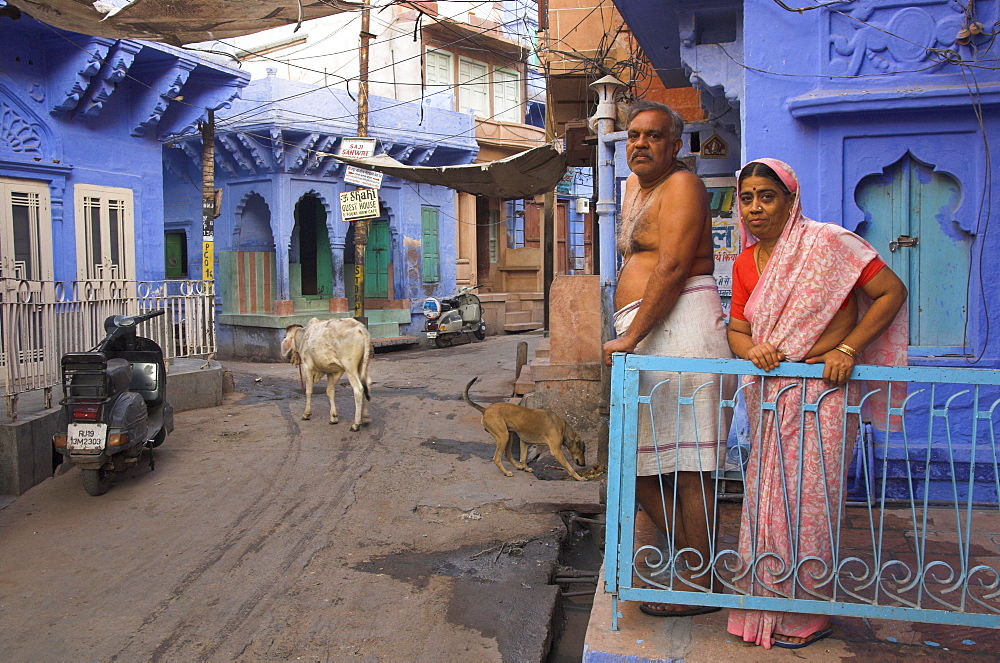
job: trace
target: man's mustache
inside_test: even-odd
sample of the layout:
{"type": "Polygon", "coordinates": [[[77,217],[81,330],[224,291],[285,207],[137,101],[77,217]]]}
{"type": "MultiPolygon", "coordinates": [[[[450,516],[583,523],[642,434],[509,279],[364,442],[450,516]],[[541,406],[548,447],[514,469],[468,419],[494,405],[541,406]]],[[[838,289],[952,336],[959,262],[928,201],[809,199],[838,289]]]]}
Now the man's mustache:
{"type": "Polygon", "coordinates": [[[633,153],[630,160],[634,160],[639,157],[644,157],[652,159],[652,154],[648,152],[639,150],[633,153]]]}

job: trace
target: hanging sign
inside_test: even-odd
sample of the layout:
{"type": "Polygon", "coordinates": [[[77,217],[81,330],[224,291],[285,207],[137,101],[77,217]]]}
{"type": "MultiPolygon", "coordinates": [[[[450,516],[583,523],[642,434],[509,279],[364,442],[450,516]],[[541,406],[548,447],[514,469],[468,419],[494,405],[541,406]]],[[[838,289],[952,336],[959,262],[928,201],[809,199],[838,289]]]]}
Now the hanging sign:
{"type": "Polygon", "coordinates": [[[343,138],[339,147],[338,156],[353,158],[360,158],[372,156],[374,154],[376,138],[369,138],[356,137],[354,138],[343,138]]]}
{"type": "MultiPolygon", "coordinates": [[[[338,156],[353,158],[360,158],[372,156],[375,150],[376,138],[355,137],[342,139],[338,153],[338,156]]],[[[348,166],[345,172],[344,181],[356,185],[376,189],[380,187],[383,175],[377,172],[353,166],[348,166]]]]}
{"type": "Polygon", "coordinates": [[[343,221],[347,221],[376,218],[380,215],[378,193],[377,189],[359,189],[340,193],[340,207],[343,221]]]}
{"type": "Polygon", "coordinates": [[[345,171],[344,182],[374,189],[378,189],[382,183],[383,174],[379,172],[373,171],[352,166],[348,166],[345,171]]]}

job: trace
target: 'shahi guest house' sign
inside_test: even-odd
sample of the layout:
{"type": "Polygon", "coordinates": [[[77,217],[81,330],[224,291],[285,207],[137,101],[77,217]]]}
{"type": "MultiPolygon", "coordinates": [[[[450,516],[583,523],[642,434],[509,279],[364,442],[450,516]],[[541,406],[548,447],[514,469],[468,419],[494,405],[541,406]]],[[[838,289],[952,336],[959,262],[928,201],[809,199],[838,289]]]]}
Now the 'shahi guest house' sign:
{"type": "Polygon", "coordinates": [[[340,193],[340,203],[342,220],[346,222],[356,220],[376,218],[380,215],[378,189],[359,189],[340,193]]]}

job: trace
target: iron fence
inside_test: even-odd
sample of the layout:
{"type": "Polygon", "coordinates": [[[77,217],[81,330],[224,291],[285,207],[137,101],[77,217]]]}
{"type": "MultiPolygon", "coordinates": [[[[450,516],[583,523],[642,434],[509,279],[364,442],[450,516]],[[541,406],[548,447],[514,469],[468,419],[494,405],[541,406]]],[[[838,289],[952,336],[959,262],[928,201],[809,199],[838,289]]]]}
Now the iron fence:
{"type": "MultiPolygon", "coordinates": [[[[856,366],[848,386],[834,387],[821,380],[823,366],[787,363],[765,374],[747,361],[691,359],[615,355],[612,374],[605,587],[612,596],[612,627],[617,629],[619,600],[865,617],[1000,628],[1000,480],[997,435],[1000,400],[1000,371],[958,368],[856,366]],[[737,435],[717,444],[718,457],[731,460],[709,468],[713,492],[700,513],[711,533],[708,551],[679,546],[674,528],[656,542],[636,541],[636,457],[639,420],[648,416],[655,449],[673,440],[681,413],[694,414],[696,400],[708,393],[717,405],[717,439],[726,439],[727,421],[740,418],[752,444],[747,455],[737,435]],[[734,392],[720,376],[745,376],[734,392]],[[888,397],[884,410],[868,408],[879,396],[888,397]]],[[[660,481],[660,498],[667,523],[677,515],[678,482],[660,481]]]]}
{"type": "Polygon", "coordinates": [[[0,278],[0,386],[6,399],[8,419],[16,419],[18,394],[44,389],[47,407],[51,405],[51,389],[60,383],[60,358],[65,352],[90,350],[104,337],[103,321],[111,315],[134,315],[157,308],[165,308],[166,314],[144,323],[141,334],[154,340],[162,347],[166,361],[181,357],[206,356],[216,352],[214,284],[208,281],[140,281],[104,280],[41,282],[0,278]]]}

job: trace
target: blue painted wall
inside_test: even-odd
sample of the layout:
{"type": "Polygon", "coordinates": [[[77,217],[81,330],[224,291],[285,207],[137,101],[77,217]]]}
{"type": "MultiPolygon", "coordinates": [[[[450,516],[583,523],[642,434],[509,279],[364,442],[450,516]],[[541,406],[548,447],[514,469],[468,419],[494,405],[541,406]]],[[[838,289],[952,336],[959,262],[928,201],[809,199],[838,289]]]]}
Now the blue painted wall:
{"type": "Polygon", "coordinates": [[[50,186],[54,272],[56,280],[74,280],[77,275],[76,225],[73,187],[84,184],[127,188],[133,191],[136,277],[144,281],[164,278],[164,195],[162,171],[162,136],[184,130],[206,114],[206,108],[219,108],[235,96],[249,78],[244,74],[186,54],[171,47],[139,41],[96,38],[59,31],[23,15],[20,19],[0,18],[0,109],[4,130],[0,138],[0,177],[44,181],[50,186]],[[188,104],[173,98],[187,95],[188,104]]]}

